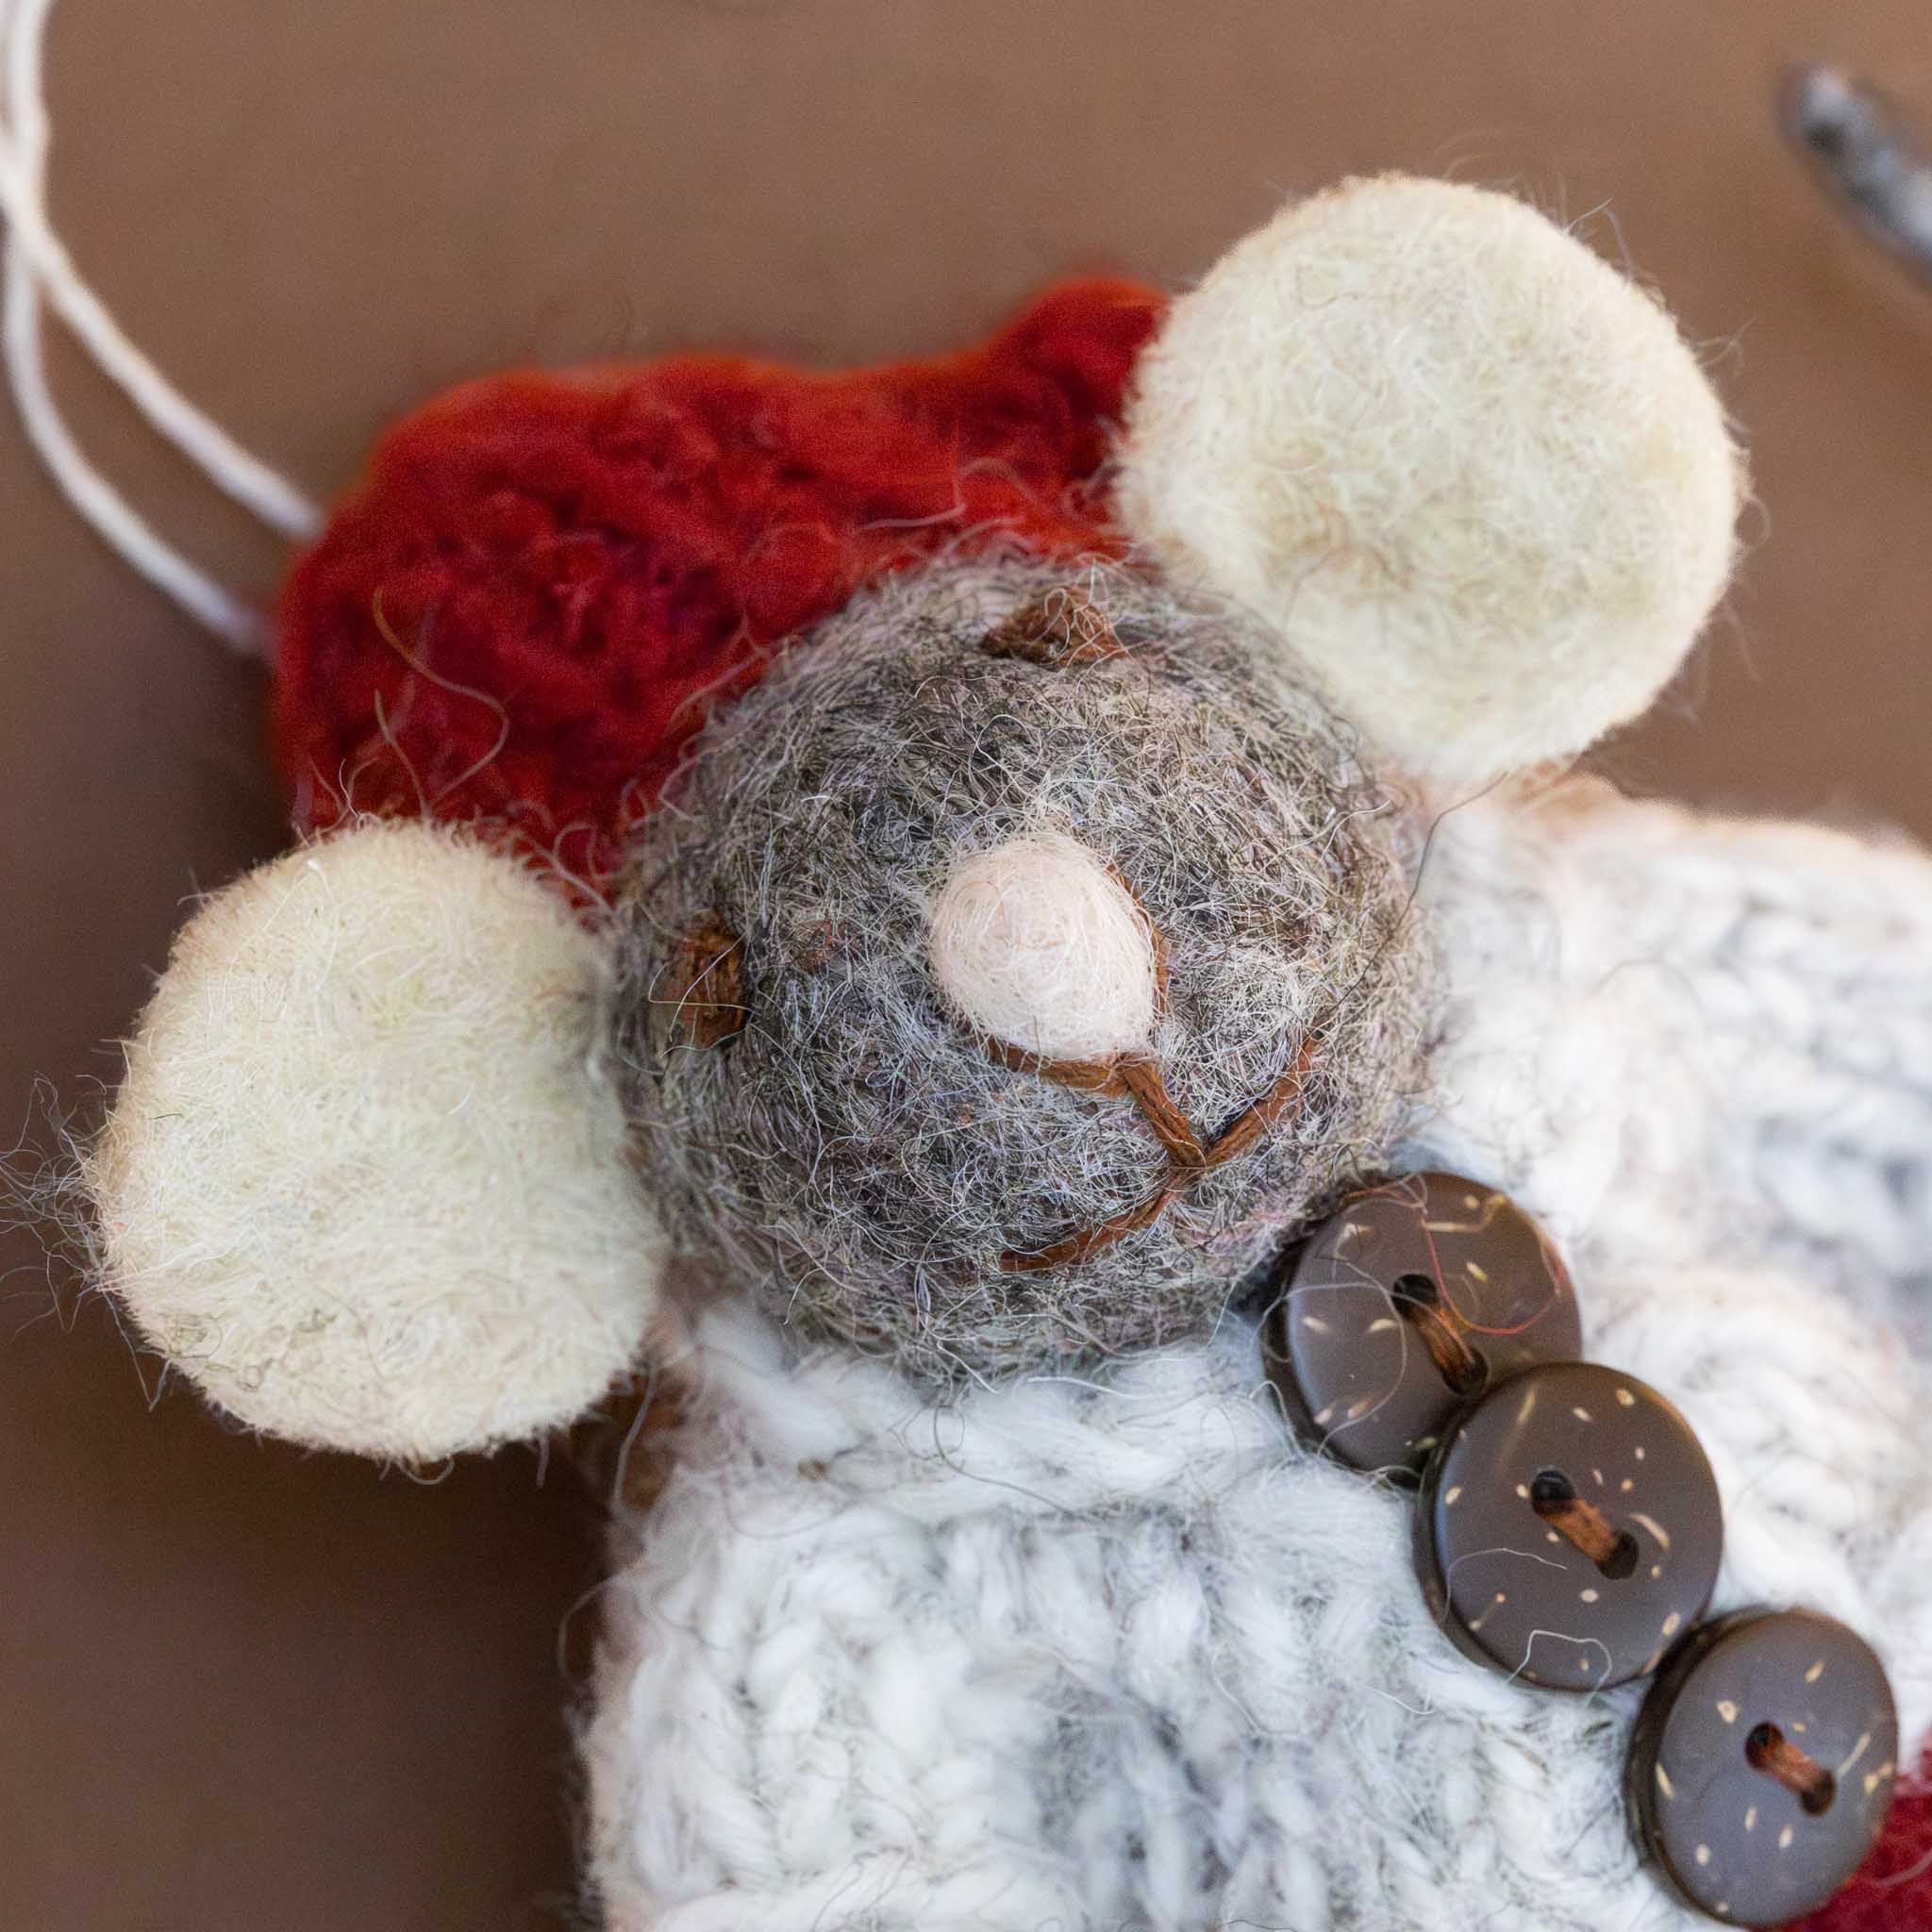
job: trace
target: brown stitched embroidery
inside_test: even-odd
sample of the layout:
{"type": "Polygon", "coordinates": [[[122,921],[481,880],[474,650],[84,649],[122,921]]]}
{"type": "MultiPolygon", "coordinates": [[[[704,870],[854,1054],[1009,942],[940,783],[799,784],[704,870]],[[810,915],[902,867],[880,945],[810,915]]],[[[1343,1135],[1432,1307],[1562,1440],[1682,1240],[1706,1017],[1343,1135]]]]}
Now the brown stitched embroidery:
{"type": "Polygon", "coordinates": [[[665,1000],[675,1008],[675,1020],[694,1045],[707,1049],[737,1034],[746,1024],[747,1010],[741,1002],[741,941],[720,921],[712,917],[680,937],[666,969],[665,1000]]]}
{"type": "Polygon", "coordinates": [[[1202,1154],[1197,1165],[1175,1160],[1162,1185],[1138,1205],[1047,1247],[1030,1251],[1007,1251],[999,1260],[1003,1273],[1035,1273],[1076,1261],[1149,1224],[1195,1180],[1253,1148],[1302,1098],[1315,1054],[1315,1040],[1309,1036],[1293,1065],[1261,1097],[1248,1107],[1202,1154]]]}
{"type": "Polygon", "coordinates": [[[1017,658],[1052,668],[1070,668],[1099,662],[1123,653],[1123,647],[1105,611],[1085,591],[1074,586],[1055,587],[1023,607],[985,635],[981,646],[989,655],[1017,658]]]}

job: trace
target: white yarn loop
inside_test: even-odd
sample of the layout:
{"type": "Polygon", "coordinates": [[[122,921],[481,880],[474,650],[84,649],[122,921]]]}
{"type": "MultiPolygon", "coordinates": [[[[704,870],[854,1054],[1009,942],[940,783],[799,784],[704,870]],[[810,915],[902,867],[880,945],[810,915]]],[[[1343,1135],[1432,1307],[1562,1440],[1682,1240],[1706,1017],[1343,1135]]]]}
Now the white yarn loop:
{"type": "Polygon", "coordinates": [[[81,448],[60,411],[47,376],[42,326],[42,303],[49,305],[100,370],[110,378],[159,435],[197,467],[208,479],[278,535],[296,541],[311,537],[322,522],[318,508],[283,477],[244,449],[174,387],[127,336],[80,273],[48,219],[44,198],[51,124],[43,92],[44,35],[54,0],[0,0],[0,60],[4,60],[5,127],[0,132],[0,208],[8,228],[0,325],[8,379],[26,436],[65,495],[114,552],[203,626],[241,652],[259,655],[266,645],[261,615],[159,535],[127,502],[81,448]]]}

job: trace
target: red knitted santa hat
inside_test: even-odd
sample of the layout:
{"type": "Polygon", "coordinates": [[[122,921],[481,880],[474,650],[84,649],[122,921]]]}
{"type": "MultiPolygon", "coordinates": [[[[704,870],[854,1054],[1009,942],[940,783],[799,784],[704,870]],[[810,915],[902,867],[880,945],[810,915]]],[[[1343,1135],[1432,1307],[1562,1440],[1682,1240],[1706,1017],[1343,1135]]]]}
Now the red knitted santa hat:
{"type": "Polygon", "coordinates": [[[775,644],[835,609],[863,583],[947,547],[999,541],[1054,558],[1115,547],[1098,481],[1127,376],[1162,308],[1155,292],[1124,281],[1091,278],[1050,291],[980,349],[849,374],[808,374],[740,358],[701,355],[562,375],[518,374],[468,384],[409,417],[378,445],[368,475],[293,571],[281,602],[275,737],[299,829],[323,828],[352,810],[502,821],[591,883],[608,877],[621,858],[625,826],[649,806],[712,701],[747,684],[775,644]]]}

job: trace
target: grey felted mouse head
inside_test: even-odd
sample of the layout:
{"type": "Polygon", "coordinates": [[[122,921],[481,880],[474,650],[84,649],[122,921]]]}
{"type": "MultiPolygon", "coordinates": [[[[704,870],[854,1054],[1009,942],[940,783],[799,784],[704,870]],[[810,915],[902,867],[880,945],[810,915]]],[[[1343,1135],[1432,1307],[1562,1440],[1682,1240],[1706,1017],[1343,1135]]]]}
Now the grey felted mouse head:
{"type": "Polygon", "coordinates": [[[1116,567],[939,564],[856,600],[715,722],[667,804],[644,826],[619,906],[617,1037],[642,1169],[683,1242],[725,1257],[779,1314],[933,1373],[983,1373],[1137,1349],[1198,1333],[1241,1278],[1342,1189],[1379,1164],[1418,1079],[1431,973],[1407,907],[1410,824],[1363,766],[1355,738],[1320,699],[1275,677],[1247,619],[1116,567]]]}

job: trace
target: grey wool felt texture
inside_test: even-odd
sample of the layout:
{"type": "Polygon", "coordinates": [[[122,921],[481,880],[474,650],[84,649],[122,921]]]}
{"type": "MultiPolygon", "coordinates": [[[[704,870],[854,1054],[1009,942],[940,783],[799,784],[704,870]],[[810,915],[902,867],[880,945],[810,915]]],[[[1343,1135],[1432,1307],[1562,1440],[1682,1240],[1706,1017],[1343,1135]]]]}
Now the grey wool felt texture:
{"type": "Polygon", "coordinates": [[[943,1378],[1129,1352],[1200,1333],[1248,1271],[1381,1160],[1420,1065],[1432,968],[1407,910],[1407,819],[1360,764],[1354,737],[1319,700],[1271,676],[1251,623],[1098,560],[1074,574],[1123,646],[1104,661],[1057,666],[989,653],[989,631],[1070,575],[1036,562],[938,566],[856,598],[708,728],[681,779],[642,828],[619,906],[617,1034],[641,1166],[681,1245],[725,1258],[775,1315],[943,1378]],[[960,860],[1021,835],[1074,841],[1124,879],[1165,949],[1169,1000],[1150,1044],[1174,1101],[1206,1141],[1291,1072],[1313,1042],[1302,1098],[1252,1150],[1202,1177],[1145,1231],[1077,1261],[1034,1273],[1003,1269],[1002,1255],[1045,1247],[1158,1188],[1168,1158],[1131,1102],[1015,1073],[938,990],[928,944],[934,904],[960,860]],[[736,935],[743,1030],[713,1048],[691,1043],[666,991],[681,936],[712,921],[736,935]]]}

